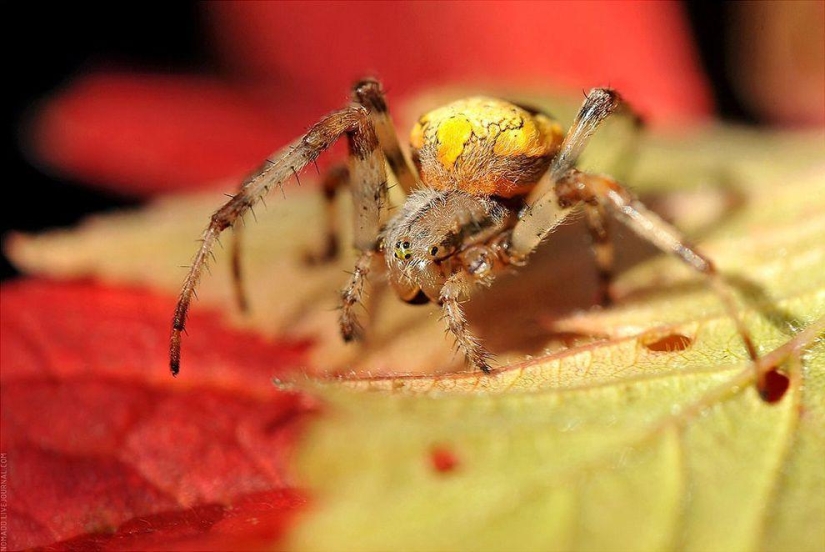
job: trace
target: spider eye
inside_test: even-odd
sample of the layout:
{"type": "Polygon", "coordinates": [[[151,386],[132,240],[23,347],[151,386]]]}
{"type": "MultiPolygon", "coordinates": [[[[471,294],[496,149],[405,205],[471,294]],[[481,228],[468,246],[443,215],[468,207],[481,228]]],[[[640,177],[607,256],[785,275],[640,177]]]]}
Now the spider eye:
{"type": "Polygon", "coordinates": [[[410,241],[406,240],[400,240],[395,243],[393,253],[396,259],[401,260],[409,260],[412,256],[411,245],[410,241]]]}
{"type": "Polygon", "coordinates": [[[446,241],[442,241],[437,245],[433,245],[429,247],[428,251],[429,255],[433,260],[444,259],[450,256],[455,252],[456,248],[453,244],[446,241]]]}

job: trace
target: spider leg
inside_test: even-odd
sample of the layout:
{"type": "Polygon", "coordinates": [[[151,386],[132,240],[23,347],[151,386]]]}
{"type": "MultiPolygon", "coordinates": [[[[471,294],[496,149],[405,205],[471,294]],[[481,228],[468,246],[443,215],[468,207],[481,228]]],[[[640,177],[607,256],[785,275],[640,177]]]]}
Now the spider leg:
{"type": "Polygon", "coordinates": [[[241,249],[243,229],[243,223],[236,222],[232,226],[231,240],[230,243],[231,273],[233,292],[239,311],[245,313],[249,313],[249,307],[248,298],[244,284],[243,276],[242,253],[241,249]]]}
{"type": "Polygon", "coordinates": [[[633,196],[631,192],[611,177],[580,172],[574,169],[557,182],[557,195],[561,204],[569,205],[581,202],[588,204],[601,206],[641,237],[665,252],[673,254],[694,270],[707,276],[711,284],[723,303],[728,314],[735,323],[750,358],[756,362],[758,354],[749,333],[738,313],[735,300],[729,288],[717,271],[712,261],[693,246],[687,240],[678,230],[658,216],[633,196]]]}
{"type": "MultiPolygon", "coordinates": [[[[674,254],[696,271],[706,275],[729,315],[734,321],[750,358],[756,360],[758,355],[750,334],[739,316],[733,296],[710,260],[688,243],[681,233],[648,209],[625,188],[612,178],[581,173],[574,168],[577,160],[593,134],[605,119],[623,108],[624,104],[617,93],[608,89],[593,89],[588,94],[560,148],[559,152],[547,173],[529,197],[528,206],[520,215],[507,248],[508,255],[516,262],[522,262],[570,213],[574,207],[584,204],[589,227],[595,244],[607,241],[600,226],[602,214],[594,216],[593,208],[608,211],[642,237],[664,251],[674,254]]],[[[600,269],[601,292],[606,298],[608,273],[605,269],[612,254],[606,251],[606,246],[595,246],[597,264],[600,269]]]]}
{"type": "MultiPolygon", "coordinates": [[[[374,79],[367,78],[356,83],[352,90],[352,100],[367,109],[384,159],[407,195],[416,185],[417,178],[400,146],[383,91],[379,82],[374,79]]],[[[377,253],[377,247],[363,249],[348,282],[341,293],[341,307],[339,321],[342,337],[346,342],[361,339],[363,330],[356,313],[356,307],[362,304],[367,277],[370,271],[373,258],[377,253]]],[[[333,193],[329,195],[325,186],[325,195],[328,212],[328,221],[333,221],[328,228],[328,244],[334,243],[334,210],[333,206],[334,192],[346,179],[342,179],[336,182],[331,182],[333,193]]],[[[362,194],[361,203],[368,203],[371,198],[363,193],[367,190],[355,188],[352,195],[362,194]]],[[[373,197],[372,202],[386,202],[387,186],[385,177],[383,198],[373,197]]],[[[372,239],[376,241],[379,230],[376,226],[372,239]]],[[[359,201],[355,198],[357,211],[359,201]]]]}
{"type": "Polygon", "coordinates": [[[362,304],[366,281],[370,270],[373,257],[378,253],[373,250],[366,250],[361,253],[346,285],[341,294],[341,310],[339,318],[339,323],[343,339],[347,342],[358,340],[362,337],[363,329],[355,312],[355,306],[362,304]]]}
{"type": "Polygon", "coordinates": [[[312,162],[342,136],[346,135],[349,143],[351,164],[350,173],[356,186],[353,190],[354,208],[355,246],[362,251],[376,250],[380,223],[386,212],[387,187],[384,155],[380,150],[378,140],[367,110],[361,105],[352,105],[325,116],[303,136],[277,153],[244,182],[239,192],[212,215],[210,222],[203,234],[201,243],[184,282],[174,314],[170,343],[170,370],[174,376],[179,372],[181,337],[192,298],[217,238],[222,232],[233,225],[274,186],[281,186],[283,182],[312,162]]]}
{"type": "MultiPolygon", "coordinates": [[[[321,184],[324,202],[325,217],[324,241],[322,248],[318,251],[308,251],[305,256],[305,262],[310,265],[321,264],[331,261],[337,256],[339,250],[338,231],[338,218],[335,206],[335,200],[338,190],[349,183],[349,170],[345,164],[336,164],[324,174],[321,184]]],[[[243,225],[237,221],[232,226],[231,240],[229,246],[231,261],[231,274],[234,297],[239,310],[244,313],[249,313],[249,303],[243,279],[242,248],[243,225]]]]}
{"type": "MultiPolygon", "coordinates": [[[[353,101],[367,109],[380,146],[390,167],[404,190],[408,193],[414,186],[416,179],[409,163],[402,152],[380,83],[373,79],[364,79],[353,86],[351,96],[353,101]]],[[[326,172],[321,183],[324,201],[326,229],[323,248],[318,252],[308,252],[305,259],[308,264],[320,264],[331,261],[336,257],[339,250],[337,213],[334,202],[338,191],[349,183],[349,171],[345,165],[339,163],[326,172]]],[[[242,279],[241,247],[242,233],[239,225],[234,225],[230,245],[233,287],[236,302],[241,312],[248,312],[249,304],[242,279]]]]}
{"type": "Polygon", "coordinates": [[[568,173],[574,166],[593,134],[605,119],[618,111],[623,104],[619,94],[612,90],[603,88],[596,88],[589,92],[548,171],[530,195],[527,208],[520,214],[519,221],[514,228],[509,249],[514,259],[525,259],[570,213],[569,205],[561,205],[556,197],[555,186],[556,181],[568,173]]]}
{"type": "Polygon", "coordinates": [[[353,100],[369,110],[370,118],[374,126],[382,150],[393,173],[396,177],[405,194],[409,194],[416,186],[417,180],[416,172],[405,156],[400,146],[397,136],[380,83],[376,80],[367,78],[355,84],[352,91],[353,100]]]}
{"type": "Polygon", "coordinates": [[[321,186],[324,204],[324,218],[325,224],[323,245],[320,251],[307,253],[304,260],[309,264],[323,264],[331,261],[336,258],[340,249],[339,237],[338,214],[335,205],[335,200],[340,189],[349,185],[349,171],[347,166],[343,164],[336,164],[326,172],[321,182],[321,186]]]}
{"type": "Polygon", "coordinates": [[[488,374],[492,370],[489,362],[492,356],[482,345],[480,340],[470,332],[460,301],[468,296],[471,284],[466,273],[458,272],[449,277],[440,291],[440,301],[442,308],[443,316],[447,323],[448,330],[455,336],[457,345],[462,351],[471,367],[477,368],[488,374]]]}
{"type": "Polygon", "coordinates": [[[582,152],[587,146],[592,135],[606,119],[621,109],[624,104],[619,94],[613,90],[604,88],[595,88],[588,93],[577,115],[560,148],[559,153],[554,159],[549,171],[552,182],[556,181],[574,167],[582,152]]]}
{"type": "Polygon", "coordinates": [[[597,303],[605,307],[613,303],[610,294],[610,285],[613,277],[614,257],[614,246],[610,239],[608,222],[604,207],[600,204],[584,204],[585,221],[591,238],[591,245],[596,263],[597,275],[597,303]]]}

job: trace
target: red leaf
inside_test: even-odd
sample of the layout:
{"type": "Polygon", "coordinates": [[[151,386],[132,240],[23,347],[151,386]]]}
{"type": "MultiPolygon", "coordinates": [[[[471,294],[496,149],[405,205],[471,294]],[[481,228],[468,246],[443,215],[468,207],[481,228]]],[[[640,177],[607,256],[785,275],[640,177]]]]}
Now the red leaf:
{"type": "Polygon", "coordinates": [[[216,316],[194,312],[191,323],[202,326],[189,341],[191,371],[174,380],[166,369],[169,311],[174,300],[138,290],[108,288],[88,283],[62,284],[29,280],[2,286],[1,360],[2,366],[2,449],[8,472],[8,544],[10,548],[41,546],[63,540],[66,547],[89,546],[99,548],[216,547],[233,542],[271,542],[285,530],[292,515],[304,501],[294,486],[288,465],[292,445],[305,419],[316,407],[308,397],[276,391],[269,379],[305,362],[308,343],[268,342],[261,338],[221,327],[216,316]]]}
{"type": "Polygon", "coordinates": [[[31,141],[37,157],[49,164],[98,186],[131,195],[146,196],[166,190],[182,190],[200,188],[226,178],[237,178],[259,165],[264,158],[303,129],[307,122],[291,124],[289,104],[280,114],[271,110],[271,97],[266,103],[257,99],[249,91],[215,78],[122,72],[92,75],[78,80],[54,96],[33,122],[31,141]]]}

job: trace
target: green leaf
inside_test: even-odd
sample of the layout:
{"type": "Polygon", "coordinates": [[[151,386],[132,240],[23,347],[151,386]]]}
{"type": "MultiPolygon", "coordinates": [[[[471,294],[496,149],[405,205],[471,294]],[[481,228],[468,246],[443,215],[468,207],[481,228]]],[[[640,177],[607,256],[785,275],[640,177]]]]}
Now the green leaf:
{"type": "MultiPolygon", "coordinates": [[[[315,505],[291,537],[292,548],[318,550],[569,549],[592,550],[822,550],[825,540],[825,345],[820,335],[806,335],[779,359],[790,386],[773,404],[760,399],[753,385],[755,378],[734,325],[704,279],[620,230],[618,250],[626,270],[614,287],[618,305],[604,310],[590,308],[592,266],[581,225],[570,225],[554,233],[529,266],[503,278],[468,304],[471,325],[497,355],[500,370],[491,375],[467,372],[459,356],[454,356],[435,307],[412,308],[374,290],[369,339],[363,346],[344,346],[337,336],[335,302],[350,259],[332,267],[308,268],[299,260],[306,249],[321,244],[321,204],[315,195],[288,188],[285,200],[270,198],[267,212],[259,210],[260,224],[249,224],[246,269],[254,313],[248,320],[232,312],[227,258],[219,255],[200,292],[201,303],[223,308],[235,323],[251,326],[268,335],[310,336],[317,341],[306,381],[283,383],[310,390],[326,400],[326,409],[304,439],[296,465],[315,505]]],[[[626,173],[634,189],[690,234],[731,283],[744,319],[761,354],[768,354],[825,315],[825,140],[822,133],[799,135],[716,127],[677,137],[650,136],[640,143],[638,164],[626,173]]],[[[139,212],[99,218],[73,231],[15,238],[8,246],[19,265],[35,273],[61,277],[94,276],[108,281],[139,283],[174,293],[185,274],[175,269],[194,253],[194,241],[221,198],[172,198],[139,212]]],[[[587,163],[597,167],[610,148],[596,144],[587,163]]],[[[198,367],[186,364],[186,340],[182,377],[198,377],[198,367]]]]}

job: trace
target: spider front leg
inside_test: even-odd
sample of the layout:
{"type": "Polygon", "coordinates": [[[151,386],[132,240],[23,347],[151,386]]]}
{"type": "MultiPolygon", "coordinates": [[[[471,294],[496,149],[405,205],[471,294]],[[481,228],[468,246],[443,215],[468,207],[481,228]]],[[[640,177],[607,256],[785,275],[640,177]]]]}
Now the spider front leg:
{"type": "Polygon", "coordinates": [[[556,182],[573,168],[592,135],[606,119],[615,113],[624,105],[619,94],[610,89],[596,88],[589,92],[548,171],[530,195],[527,202],[528,206],[519,216],[519,221],[514,228],[508,251],[514,260],[524,261],[546,237],[556,229],[571,212],[569,205],[560,205],[557,199],[555,188],[556,182]]]}
{"type": "MultiPolygon", "coordinates": [[[[349,183],[349,171],[347,166],[343,164],[336,164],[326,172],[321,181],[321,187],[324,204],[324,237],[322,246],[320,250],[306,251],[304,261],[310,265],[324,264],[332,261],[337,257],[339,249],[339,232],[338,218],[335,206],[335,199],[341,188],[346,187],[349,183]]],[[[249,306],[248,295],[244,286],[242,255],[243,231],[244,225],[240,222],[232,225],[230,248],[232,286],[236,304],[241,313],[249,313],[249,306]]]]}
{"type": "Polygon", "coordinates": [[[399,143],[396,130],[391,117],[389,111],[383,91],[379,82],[374,79],[368,78],[356,83],[352,90],[352,100],[369,109],[370,119],[375,129],[380,146],[389,166],[405,193],[409,194],[417,185],[417,173],[413,168],[410,162],[405,156],[399,143]]]}
{"type": "Polygon", "coordinates": [[[440,301],[442,308],[443,316],[447,323],[448,330],[455,336],[457,345],[464,354],[471,367],[479,369],[486,373],[490,373],[492,369],[489,362],[492,356],[481,344],[480,340],[470,332],[466,318],[460,302],[469,296],[469,289],[472,285],[466,273],[458,272],[447,279],[440,292],[440,301]]]}
{"type": "MultiPolygon", "coordinates": [[[[392,172],[406,193],[413,189],[416,183],[416,178],[409,162],[402,152],[380,83],[373,79],[365,79],[353,85],[352,94],[353,101],[367,108],[381,149],[392,172]]],[[[306,260],[311,264],[320,264],[331,261],[337,256],[339,250],[337,213],[334,204],[335,199],[340,190],[350,184],[350,174],[347,165],[335,165],[326,172],[321,182],[325,214],[325,232],[324,245],[320,252],[307,254],[306,260]]]]}
{"type": "MultiPolygon", "coordinates": [[[[352,101],[366,109],[376,137],[387,163],[403,189],[408,193],[416,184],[416,177],[411,165],[402,152],[380,83],[374,79],[367,78],[356,83],[351,90],[352,101]]],[[[307,253],[304,260],[309,264],[321,264],[333,261],[340,250],[337,214],[335,207],[335,199],[342,188],[350,185],[351,177],[349,168],[344,164],[336,164],[324,174],[321,182],[324,204],[325,218],[324,241],[321,250],[307,253]]],[[[248,311],[248,302],[242,279],[241,248],[241,226],[237,225],[233,227],[232,240],[230,244],[233,286],[236,302],[242,312],[248,311]]]]}
{"type": "Polygon", "coordinates": [[[192,298],[219,235],[226,229],[233,226],[274,186],[278,186],[311,163],[342,136],[346,135],[349,143],[351,164],[350,171],[353,183],[355,247],[364,252],[376,250],[379,226],[386,212],[387,188],[385,160],[367,109],[359,105],[353,105],[327,115],[303,136],[277,153],[250,177],[246,180],[237,194],[213,214],[183,285],[174,314],[170,342],[170,370],[174,376],[179,372],[181,340],[192,298]]]}

